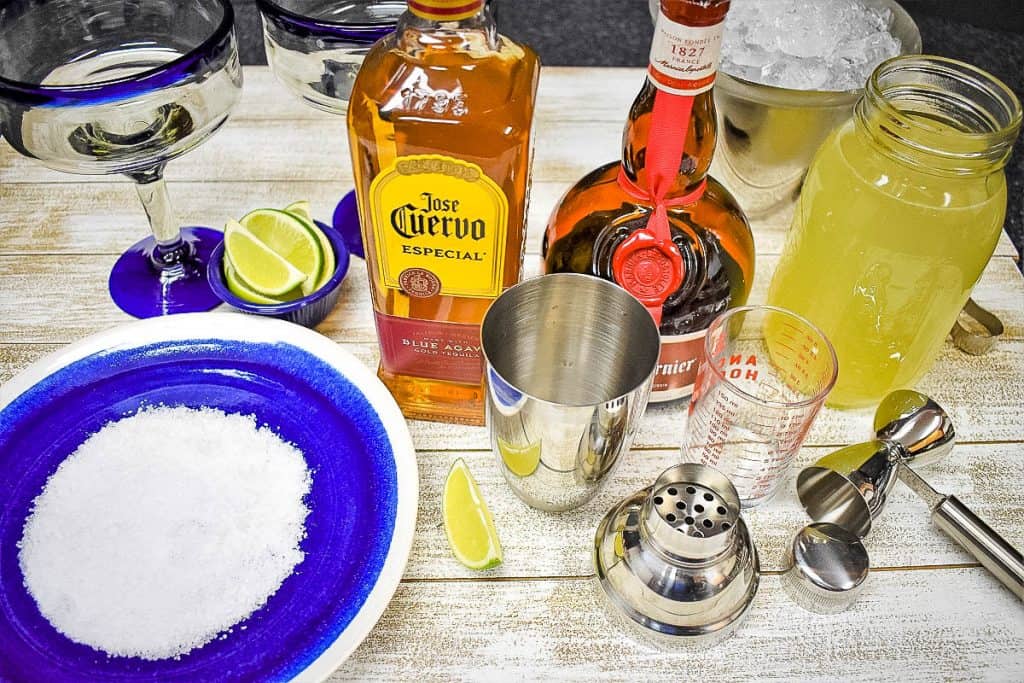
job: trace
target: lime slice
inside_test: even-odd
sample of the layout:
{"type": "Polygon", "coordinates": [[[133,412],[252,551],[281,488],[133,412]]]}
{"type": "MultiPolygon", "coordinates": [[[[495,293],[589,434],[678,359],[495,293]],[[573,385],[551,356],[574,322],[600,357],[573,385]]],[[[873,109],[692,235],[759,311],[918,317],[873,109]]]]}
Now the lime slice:
{"type": "Polygon", "coordinates": [[[305,222],[310,230],[314,232],[320,244],[324,259],[321,276],[315,285],[314,291],[324,286],[333,276],[337,266],[334,249],[327,237],[311,217],[310,205],[308,201],[302,200],[289,205],[283,210],[305,222]]]}
{"type": "Polygon", "coordinates": [[[310,204],[307,200],[300,200],[289,205],[283,210],[289,213],[308,222],[313,222],[310,204]]]}
{"type": "Polygon", "coordinates": [[[525,447],[513,446],[498,436],[497,443],[499,453],[506,467],[514,474],[519,477],[525,477],[530,475],[539,467],[541,451],[540,442],[530,444],[525,447]]]}
{"type": "Polygon", "coordinates": [[[461,563],[470,569],[483,570],[494,568],[503,562],[503,554],[492,517],[465,462],[460,458],[453,463],[445,484],[442,509],[445,530],[452,552],[461,563]]]}
{"type": "Polygon", "coordinates": [[[278,297],[303,284],[308,280],[308,276],[270,248],[237,221],[229,221],[226,226],[224,240],[226,257],[238,278],[252,290],[266,297],[278,297]]]}
{"type": "Polygon", "coordinates": [[[224,265],[224,277],[229,290],[238,297],[248,302],[260,304],[280,304],[294,299],[301,295],[300,291],[294,290],[279,297],[271,297],[263,295],[252,289],[240,279],[229,260],[225,260],[224,265]]]}
{"type": "MultiPolygon", "coordinates": [[[[310,294],[315,288],[320,280],[324,264],[324,252],[317,235],[320,231],[308,222],[285,211],[274,209],[257,209],[244,216],[239,222],[257,239],[308,277],[302,285],[302,294],[310,294]]],[[[247,279],[235,262],[236,268],[245,280],[247,279]]]]}

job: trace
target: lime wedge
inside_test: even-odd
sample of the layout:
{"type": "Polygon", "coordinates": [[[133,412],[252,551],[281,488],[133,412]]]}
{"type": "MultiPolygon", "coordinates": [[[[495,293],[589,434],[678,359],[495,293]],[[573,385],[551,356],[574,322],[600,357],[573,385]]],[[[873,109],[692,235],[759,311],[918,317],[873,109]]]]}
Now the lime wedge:
{"type": "Polygon", "coordinates": [[[321,276],[315,285],[314,291],[324,286],[333,276],[337,266],[334,249],[327,237],[317,225],[311,216],[310,204],[305,199],[289,205],[283,210],[306,222],[308,228],[315,233],[322,249],[324,260],[321,276]]]}
{"type": "MultiPolygon", "coordinates": [[[[302,294],[309,294],[314,290],[321,278],[324,264],[324,252],[317,234],[321,232],[310,223],[287,212],[275,209],[257,209],[244,216],[239,222],[257,239],[308,277],[302,285],[302,294]]],[[[246,280],[248,279],[235,262],[236,271],[246,280]]]]}
{"type": "Polygon", "coordinates": [[[307,200],[300,200],[289,205],[283,210],[289,213],[308,222],[313,222],[310,204],[307,200]]]}
{"type": "Polygon", "coordinates": [[[537,468],[540,462],[541,448],[540,442],[530,444],[525,447],[513,446],[498,436],[497,443],[499,453],[507,469],[517,476],[524,477],[531,475],[537,468]]]}
{"type": "Polygon", "coordinates": [[[301,285],[307,281],[309,276],[270,248],[237,221],[229,221],[226,226],[224,240],[226,258],[240,281],[259,294],[269,297],[278,297],[301,285]]]}
{"type": "MultiPolygon", "coordinates": [[[[230,261],[225,260],[224,265],[224,277],[229,290],[238,297],[246,301],[259,304],[276,304],[283,303],[298,297],[292,296],[288,293],[279,297],[271,297],[263,295],[252,289],[240,279],[230,261]]],[[[296,291],[293,293],[300,296],[300,292],[296,291]]]]}
{"type": "Polygon", "coordinates": [[[453,463],[445,484],[442,507],[444,526],[452,552],[461,563],[470,569],[483,570],[494,568],[503,562],[503,554],[492,517],[465,462],[460,458],[453,463]]]}

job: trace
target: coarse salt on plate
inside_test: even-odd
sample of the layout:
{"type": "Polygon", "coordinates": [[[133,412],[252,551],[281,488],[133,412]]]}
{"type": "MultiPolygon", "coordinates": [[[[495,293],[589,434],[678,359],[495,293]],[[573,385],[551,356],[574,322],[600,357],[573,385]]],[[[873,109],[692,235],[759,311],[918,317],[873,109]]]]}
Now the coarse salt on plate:
{"type": "Polygon", "coordinates": [[[112,655],[153,660],[182,655],[205,644],[261,607],[304,558],[299,545],[305,534],[304,521],[309,512],[303,500],[312,483],[302,453],[249,416],[179,406],[142,408],[138,413],[104,425],[59,466],[35,501],[19,546],[19,561],[28,590],[49,622],[70,639],[112,655]]]}
{"type": "Polygon", "coordinates": [[[315,332],[285,322],[229,313],[180,314],[128,323],[73,343],[36,362],[0,387],[0,673],[14,680],[81,681],[179,681],[323,680],[345,661],[377,622],[397,588],[411,547],[418,499],[418,479],[415,454],[401,410],[373,372],[335,342],[315,332]],[[26,586],[17,548],[35,501],[62,462],[102,428],[150,405],[201,409],[205,407],[236,415],[252,416],[304,455],[311,476],[301,560],[266,602],[233,627],[180,656],[153,660],[132,656],[112,656],[65,636],[45,618],[26,586]]]}

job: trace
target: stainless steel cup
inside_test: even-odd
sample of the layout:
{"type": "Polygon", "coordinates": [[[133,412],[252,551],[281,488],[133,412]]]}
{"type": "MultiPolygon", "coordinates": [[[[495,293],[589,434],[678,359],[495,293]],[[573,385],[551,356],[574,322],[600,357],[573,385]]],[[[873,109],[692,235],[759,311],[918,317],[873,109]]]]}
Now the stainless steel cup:
{"type": "Polygon", "coordinates": [[[660,351],[659,333],[647,309],[623,289],[599,278],[562,272],[522,282],[501,295],[490,308],[482,324],[482,347],[486,359],[487,417],[492,446],[505,477],[513,491],[530,506],[551,512],[576,508],[592,498],[627,450],[647,403],[660,351]]]}

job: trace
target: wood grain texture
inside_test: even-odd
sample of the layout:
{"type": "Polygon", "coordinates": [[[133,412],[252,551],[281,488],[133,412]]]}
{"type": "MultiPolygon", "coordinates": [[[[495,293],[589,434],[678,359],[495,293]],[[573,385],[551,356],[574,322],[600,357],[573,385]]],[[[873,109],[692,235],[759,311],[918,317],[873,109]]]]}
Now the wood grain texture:
{"type": "MultiPolygon", "coordinates": [[[[544,513],[528,507],[511,492],[491,452],[419,452],[420,474],[420,504],[413,552],[405,576],[409,579],[578,576],[593,574],[591,554],[595,528],[605,513],[623,497],[650,485],[663,470],[679,461],[679,449],[631,452],[593,501],[575,511],[558,514],[544,513]],[[501,567],[483,574],[464,569],[449,553],[441,521],[441,497],[448,470],[456,458],[463,458],[469,466],[494,517],[506,556],[501,567]]],[[[960,445],[947,460],[919,471],[936,489],[954,493],[1014,545],[1024,546],[1024,490],[1017,487],[1024,458],[1019,445],[960,445]]],[[[900,484],[865,542],[874,568],[974,563],[974,559],[931,525],[927,507],[900,484]]],[[[795,473],[829,452],[831,448],[803,448],[790,475],[770,504],[744,514],[761,556],[762,570],[782,570],[785,550],[797,529],[809,522],[795,494],[795,473]]]]}
{"type": "MultiPolygon", "coordinates": [[[[924,378],[918,388],[936,397],[950,413],[956,425],[959,443],[1024,442],[1024,422],[1021,418],[1021,407],[1024,403],[1023,371],[1024,361],[1024,341],[1003,341],[988,355],[975,358],[966,357],[959,351],[947,345],[937,361],[937,368],[924,378]]],[[[807,438],[806,445],[839,446],[870,437],[871,410],[842,411],[823,408],[807,438]]],[[[634,447],[638,449],[675,448],[681,442],[686,423],[686,402],[649,407],[634,439],[634,447]]],[[[487,433],[484,428],[462,427],[456,429],[448,424],[413,420],[408,423],[417,450],[483,450],[490,448],[487,433]]],[[[0,382],[4,382],[36,359],[59,348],[61,344],[39,344],[0,343],[0,382]]],[[[379,358],[376,342],[342,343],[342,346],[369,367],[375,368],[379,358]]],[[[1024,489],[1024,461],[1016,485],[1024,489]]],[[[1019,451],[1024,459],[1024,444],[1019,451]]]]}
{"type": "MultiPolygon", "coordinates": [[[[148,229],[142,208],[130,183],[76,183],[64,175],[62,182],[34,184],[0,184],[0,254],[117,254],[145,235],[148,229]]],[[[296,181],[228,181],[212,182],[170,181],[170,192],[182,225],[209,225],[220,229],[229,218],[238,218],[254,208],[269,206],[284,206],[298,199],[310,200],[315,217],[329,221],[338,200],[350,187],[342,182],[296,181]]],[[[527,254],[540,254],[541,241],[551,211],[571,184],[567,182],[548,182],[537,180],[533,184],[528,220],[527,254]]],[[[758,254],[779,254],[790,226],[787,216],[777,216],[753,222],[756,246],[758,254]]],[[[994,255],[1017,258],[1017,252],[1006,234],[1002,233],[994,255]]]]}
{"type": "MultiPolygon", "coordinates": [[[[975,291],[975,298],[1000,316],[1007,325],[1005,336],[990,353],[979,357],[965,355],[947,342],[932,371],[922,380],[919,388],[935,396],[951,411],[961,439],[968,441],[1024,441],[1024,422],[1019,417],[1024,398],[1024,282],[1010,258],[994,258],[975,291]]],[[[106,287],[106,275],[115,258],[111,255],[84,255],[58,259],[10,255],[0,256],[0,339],[7,343],[30,344],[68,343],[88,334],[131,320],[110,302],[106,287]],[[17,305],[32,300],[33,306],[17,305]]],[[[354,260],[339,305],[318,330],[342,343],[370,366],[376,366],[377,354],[364,265],[354,260]]],[[[865,437],[871,412],[824,410],[808,438],[809,444],[830,445],[843,444],[865,437]]],[[[684,405],[651,406],[634,443],[639,447],[666,447],[679,441],[686,421],[684,405]]],[[[412,422],[412,428],[418,448],[487,448],[486,435],[482,429],[454,429],[444,424],[412,422]]],[[[775,260],[769,256],[760,259],[752,301],[761,301],[775,260]]]]}
{"type": "MultiPolygon", "coordinates": [[[[116,256],[111,254],[72,255],[66,258],[44,258],[7,254],[0,257],[0,340],[24,343],[69,342],[87,334],[130,319],[114,306],[107,292],[106,281],[116,256]],[[38,306],[15,306],[15,301],[38,301],[38,306]],[[75,306],[67,306],[69,293],[73,293],[75,306]]],[[[1006,328],[1004,340],[1024,340],[1024,311],[1019,304],[1024,298],[1024,282],[1011,259],[995,258],[990,263],[974,291],[974,298],[1001,318],[1006,328]]],[[[357,342],[376,340],[369,299],[364,262],[353,258],[339,305],[319,327],[319,331],[338,341],[357,342]]],[[[758,260],[750,302],[763,302],[778,256],[762,255],[758,260]]],[[[535,277],[540,271],[539,259],[527,257],[524,268],[524,277],[535,277]]],[[[962,361],[974,364],[975,358],[965,357],[962,361]]]]}
{"type": "Polygon", "coordinates": [[[688,649],[670,653],[648,650],[629,639],[600,611],[591,581],[575,579],[520,582],[403,584],[372,634],[331,680],[446,681],[648,680],[737,681],[749,680],[899,681],[971,680],[1016,681],[1024,680],[1024,621],[1020,604],[981,569],[955,569],[939,571],[879,572],[871,576],[860,600],[847,612],[829,616],[812,615],[797,608],[780,589],[778,576],[765,576],[748,616],[733,637],[711,649],[688,649]]]}
{"type": "MultiPolygon", "coordinates": [[[[286,181],[314,180],[351,186],[352,176],[344,121],[339,117],[304,121],[248,120],[232,118],[212,137],[184,156],[168,163],[166,175],[168,179],[200,182],[281,180],[286,181]]],[[[551,121],[536,128],[536,150],[533,171],[535,177],[546,181],[572,183],[599,165],[618,158],[621,127],[598,121],[551,121]]],[[[47,168],[38,162],[15,153],[4,142],[4,152],[0,157],[0,183],[46,183],[73,180],[90,184],[122,182],[121,176],[99,175],[70,176],[47,168]]]]}
{"type": "MultiPolygon", "coordinates": [[[[621,129],[629,108],[644,79],[645,70],[641,68],[603,68],[599,70],[544,66],[539,83],[536,115],[539,125],[551,121],[597,121],[610,123],[621,129]],[[598,78],[580,77],[588,73],[598,78]]],[[[278,82],[267,67],[247,66],[244,72],[245,79],[242,99],[232,116],[239,120],[288,120],[295,121],[330,120],[343,121],[342,117],[319,111],[305,105],[278,82]]]]}
{"type": "MultiPolygon", "coordinates": [[[[301,198],[310,198],[318,216],[328,217],[335,203],[352,185],[344,118],[317,111],[288,96],[266,67],[250,67],[245,70],[246,83],[241,103],[221,132],[187,155],[169,164],[167,175],[182,224],[218,225],[253,208],[286,204],[301,198]]],[[[145,220],[131,185],[118,176],[74,176],[53,171],[15,153],[4,141],[0,143],[0,235],[0,254],[24,248],[35,253],[117,253],[146,233],[145,220]],[[124,188],[95,188],[96,184],[117,184],[124,188]]],[[[533,194],[529,219],[531,253],[538,253],[544,224],[560,196],[575,182],[598,165],[618,158],[623,120],[644,72],[640,69],[601,69],[545,68],[539,95],[533,194]]],[[[755,230],[759,253],[778,254],[790,217],[785,214],[760,218],[755,230]]],[[[1005,233],[1001,235],[996,254],[1019,257],[1005,233]]]]}
{"type": "MultiPolygon", "coordinates": [[[[961,438],[970,441],[1024,441],[1024,424],[1019,415],[1024,399],[1024,282],[1011,259],[994,258],[975,290],[975,299],[998,314],[1006,325],[1006,334],[991,353],[979,357],[969,356],[946,344],[932,371],[921,381],[920,389],[933,395],[951,410],[961,438]]],[[[88,334],[131,320],[111,303],[106,288],[106,276],[116,257],[109,255],[84,255],[50,259],[28,256],[0,255],[0,340],[7,343],[28,344],[68,343],[88,334]],[[18,305],[31,300],[32,306],[18,305]]],[[[338,307],[318,330],[337,341],[351,343],[350,348],[365,362],[374,367],[377,361],[375,339],[363,262],[354,261],[338,307]]],[[[826,445],[844,444],[865,437],[870,412],[825,410],[813,428],[808,443],[826,445]]],[[[685,407],[674,404],[650,407],[636,439],[637,447],[663,447],[676,444],[685,425],[685,407]]],[[[411,425],[419,448],[486,448],[486,434],[482,429],[452,429],[449,425],[415,422],[411,425]]],[[[775,256],[760,258],[752,301],[762,301],[775,256]]],[[[529,273],[536,273],[537,260],[529,259],[529,273]]]]}
{"type": "MultiPolygon", "coordinates": [[[[513,496],[490,453],[486,429],[414,421],[409,424],[418,452],[421,493],[416,538],[404,581],[380,624],[333,680],[601,680],[682,678],[697,680],[797,679],[870,681],[893,676],[907,681],[945,679],[1024,680],[1024,611],[980,568],[956,568],[973,560],[930,525],[924,505],[900,484],[867,542],[875,572],[863,597],[851,611],[828,618],[799,611],[781,591],[778,576],[766,574],[750,617],[733,639],[715,648],[683,655],[649,652],[626,639],[606,621],[592,593],[590,547],[597,521],[621,496],[648,485],[661,470],[676,461],[686,420],[684,404],[649,407],[630,454],[594,501],[576,511],[555,516],[530,509],[513,496]],[[494,514],[506,553],[505,565],[484,575],[467,571],[449,555],[440,521],[440,494],[452,460],[466,458],[494,514]]],[[[76,177],[47,170],[0,143],[0,383],[47,353],[86,335],[130,320],[109,301],[105,278],[117,254],[146,233],[145,219],[131,184],[117,177],[76,177]]],[[[351,182],[343,119],[305,108],[261,68],[247,68],[244,100],[222,132],[168,168],[171,191],[183,223],[218,225],[251,209],[309,198],[317,215],[326,218],[351,182]]],[[[1016,252],[1004,234],[974,296],[1003,319],[1008,331],[992,353],[969,358],[948,344],[920,386],[951,410],[961,443],[947,460],[921,472],[937,489],[956,494],[1019,548],[1024,543],[1024,283],[1015,265],[1016,252]]],[[[617,157],[623,117],[643,74],[640,69],[545,69],[542,77],[526,274],[537,274],[540,239],[550,211],[566,188],[594,166],[617,157]]],[[[369,366],[378,360],[363,264],[355,261],[339,306],[319,329],[369,366]]],[[[785,544],[806,519],[795,498],[791,475],[772,504],[746,515],[767,572],[780,570],[785,544]]],[[[870,412],[823,410],[797,459],[798,467],[869,434],[870,412]]],[[[789,223],[786,215],[755,221],[758,266],[752,301],[762,301],[789,223]]]]}
{"type": "MultiPolygon", "coordinates": [[[[1024,422],[1020,415],[1024,399],[1024,382],[1020,379],[1024,371],[1024,341],[1002,341],[991,353],[981,357],[968,357],[948,345],[938,359],[935,370],[924,378],[918,388],[938,398],[950,413],[957,427],[958,439],[960,443],[1024,442],[1024,422]]],[[[823,408],[807,438],[807,445],[840,446],[870,437],[871,410],[842,411],[823,408]]],[[[634,439],[634,447],[638,449],[675,448],[681,442],[686,423],[686,406],[685,402],[649,407],[634,439]]],[[[408,422],[415,445],[420,450],[483,450],[490,448],[487,433],[484,428],[464,427],[454,428],[448,424],[414,420],[408,422]]],[[[0,343],[0,382],[5,381],[29,363],[58,348],[59,344],[22,344],[0,343]]],[[[376,342],[343,343],[343,347],[369,367],[375,368],[379,358],[376,342]]],[[[1024,463],[1017,484],[1024,489],[1024,463]]]]}

